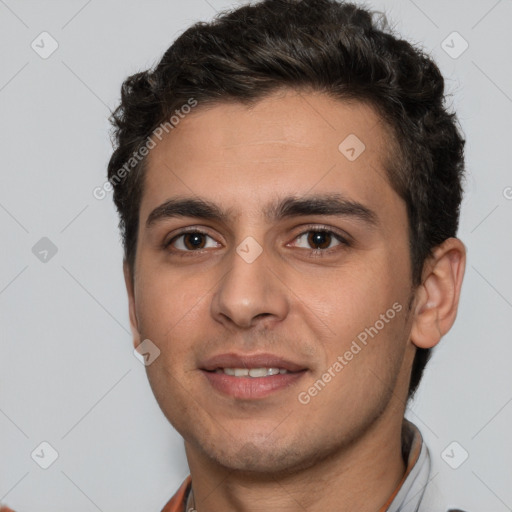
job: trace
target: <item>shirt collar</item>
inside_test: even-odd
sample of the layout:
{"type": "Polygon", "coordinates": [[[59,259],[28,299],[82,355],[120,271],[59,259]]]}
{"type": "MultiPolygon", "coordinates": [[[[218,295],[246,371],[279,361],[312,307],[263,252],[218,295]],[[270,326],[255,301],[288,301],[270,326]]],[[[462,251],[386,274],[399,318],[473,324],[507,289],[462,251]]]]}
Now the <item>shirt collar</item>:
{"type": "Polygon", "coordinates": [[[418,428],[408,420],[404,419],[402,427],[402,453],[407,465],[406,471],[402,480],[380,512],[396,512],[404,510],[415,512],[419,510],[425,490],[428,484],[431,470],[431,464],[429,452],[427,447],[418,428]]]}

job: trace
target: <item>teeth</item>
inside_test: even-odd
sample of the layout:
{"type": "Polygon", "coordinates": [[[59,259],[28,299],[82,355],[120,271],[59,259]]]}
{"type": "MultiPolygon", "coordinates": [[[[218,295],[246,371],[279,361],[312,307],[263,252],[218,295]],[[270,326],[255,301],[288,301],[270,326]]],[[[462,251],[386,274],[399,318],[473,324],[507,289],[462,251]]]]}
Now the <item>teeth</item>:
{"type": "Polygon", "coordinates": [[[238,377],[245,377],[249,376],[253,378],[258,378],[270,376],[275,375],[288,373],[287,369],[271,368],[266,368],[253,368],[249,369],[245,368],[230,368],[216,369],[216,373],[223,373],[227,375],[238,377]]]}
{"type": "Polygon", "coordinates": [[[251,369],[250,369],[248,373],[249,373],[250,377],[263,377],[267,376],[267,369],[265,368],[253,368],[251,369]]]}

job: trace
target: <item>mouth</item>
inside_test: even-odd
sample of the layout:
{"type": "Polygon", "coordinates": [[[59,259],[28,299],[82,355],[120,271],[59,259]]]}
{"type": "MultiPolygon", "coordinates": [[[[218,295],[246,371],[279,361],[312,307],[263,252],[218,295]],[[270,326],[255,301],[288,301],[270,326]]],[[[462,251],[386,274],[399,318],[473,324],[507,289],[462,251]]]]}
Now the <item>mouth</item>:
{"type": "Polygon", "coordinates": [[[200,369],[206,378],[212,389],[223,395],[242,400],[251,400],[262,399],[283,390],[288,389],[297,383],[306,373],[308,369],[304,366],[284,358],[269,354],[237,354],[232,353],[218,355],[204,362],[200,369]]]}
{"type": "Polygon", "coordinates": [[[289,372],[287,369],[274,367],[276,368],[269,367],[269,368],[262,367],[260,368],[217,368],[213,371],[218,374],[223,374],[235,377],[239,377],[262,378],[280,374],[296,373],[294,372],[289,372]]]}

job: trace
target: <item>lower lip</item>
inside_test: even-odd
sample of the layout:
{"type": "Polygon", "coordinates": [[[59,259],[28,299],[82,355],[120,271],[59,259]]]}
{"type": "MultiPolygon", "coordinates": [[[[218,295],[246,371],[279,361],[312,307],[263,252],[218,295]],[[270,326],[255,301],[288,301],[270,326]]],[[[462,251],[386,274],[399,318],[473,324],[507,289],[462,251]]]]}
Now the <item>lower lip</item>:
{"type": "Polygon", "coordinates": [[[305,371],[281,374],[264,377],[236,377],[221,373],[212,372],[203,370],[203,373],[213,387],[218,391],[222,393],[238,399],[258,399],[267,397],[273,393],[286,388],[294,384],[304,375],[305,371]]]}

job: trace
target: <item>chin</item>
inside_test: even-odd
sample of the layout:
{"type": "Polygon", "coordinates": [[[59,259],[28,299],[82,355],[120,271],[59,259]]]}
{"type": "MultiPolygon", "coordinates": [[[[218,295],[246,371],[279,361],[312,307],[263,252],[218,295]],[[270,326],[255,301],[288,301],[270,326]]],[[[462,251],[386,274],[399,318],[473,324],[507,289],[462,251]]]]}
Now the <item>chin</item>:
{"type": "Polygon", "coordinates": [[[270,443],[267,436],[257,441],[237,442],[231,438],[229,444],[224,441],[220,442],[201,440],[201,450],[213,462],[231,471],[235,471],[240,474],[246,474],[253,479],[260,476],[264,479],[271,479],[278,475],[291,474],[314,465],[322,457],[320,449],[308,450],[304,443],[280,439],[281,443],[274,441],[270,443]]]}
{"type": "Polygon", "coordinates": [[[293,468],[297,467],[299,462],[303,458],[301,453],[294,453],[289,450],[270,450],[264,447],[259,447],[251,443],[247,443],[234,453],[231,449],[229,453],[217,454],[217,462],[230,469],[241,473],[245,473],[254,475],[259,474],[268,476],[289,471],[293,468]]]}

